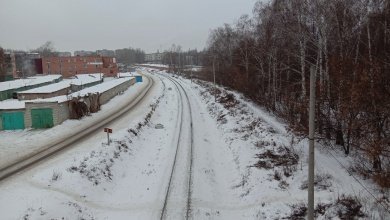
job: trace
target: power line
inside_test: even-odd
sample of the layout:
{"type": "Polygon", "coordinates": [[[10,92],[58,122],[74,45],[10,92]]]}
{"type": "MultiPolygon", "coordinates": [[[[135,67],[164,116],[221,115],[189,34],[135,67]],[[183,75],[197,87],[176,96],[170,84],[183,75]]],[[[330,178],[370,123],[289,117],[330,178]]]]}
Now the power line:
{"type": "MultiPolygon", "coordinates": [[[[325,147],[326,151],[339,163],[341,167],[345,169],[349,175],[353,177],[357,183],[373,197],[390,215],[390,208],[385,206],[388,206],[383,203],[369,190],[368,189],[358,178],[353,175],[353,173],[348,170],[334,155],[329,149],[325,147]]],[[[329,143],[329,145],[332,150],[336,152],[336,151],[333,147],[335,146],[331,143],[329,143]]]]}

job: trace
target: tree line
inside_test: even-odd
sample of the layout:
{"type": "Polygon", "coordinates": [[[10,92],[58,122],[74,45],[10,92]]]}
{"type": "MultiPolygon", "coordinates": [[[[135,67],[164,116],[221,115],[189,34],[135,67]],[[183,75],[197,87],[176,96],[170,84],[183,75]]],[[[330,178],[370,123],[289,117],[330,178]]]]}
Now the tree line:
{"type": "Polygon", "coordinates": [[[217,83],[239,91],[276,114],[284,118],[296,132],[306,133],[308,126],[308,106],[310,69],[314,70],[317,76],[316,87],[317,98],[316,103],[316,132],[319,137],[328,140],[334,140],[338,147],[344,151],[346,155],[354,153],[356,164],[354,168],[362,174],[375,180],[383,187],[390,187],[390,30],[390,2],[381,0],[273,0],[266,4],[259,1],[254,6],[252,16],[243,15],[233,24],[226,24],[211,31],[202,62],[206,67],[205,76],[212,80],[214,68],[217,83]]]}
{"type": "Polygon", "coordinates": [[[162,64],[168,65],[171,72],[179,73],[185,71],[186,67],[191,66],[201,66],[202,64],[204,51],[199,51],[196,49],[190,49],[187,51],[183,51],[181,46],[179,45],[173,44],[171,47],[163,52],[162,60],[162,64]]]}
{"type": "Polygon", "coordinates": [[[117,61],[117,62],[129,65],[130,64],[140,63],[144,63],[145,59],[145,52],[142,50],[138,48],[136,49],[130,47],[128,48],[119,49],[115,50],[115,54],[117,61]]]}

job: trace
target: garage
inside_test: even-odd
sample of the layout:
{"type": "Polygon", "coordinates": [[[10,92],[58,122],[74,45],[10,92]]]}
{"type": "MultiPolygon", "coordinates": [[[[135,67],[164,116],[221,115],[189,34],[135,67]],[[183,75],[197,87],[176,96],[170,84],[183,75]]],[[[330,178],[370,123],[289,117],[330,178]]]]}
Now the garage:
{"type": "Polygon", "coordinates": [[[50,108],[44,108],[40,109],[31,109],[32,128],[38,129],[41,128],[50,128],[54,126],[53,119],[53,110],[50,108]]]}
{"type": "Polygon", "coordinates": [[[1,114],[2,124],[2,128],[5,130],[12,130],[23,129],[25,128],[24,119],[24,113],[22,112],[4,112],[2,113],[1,114]]]}

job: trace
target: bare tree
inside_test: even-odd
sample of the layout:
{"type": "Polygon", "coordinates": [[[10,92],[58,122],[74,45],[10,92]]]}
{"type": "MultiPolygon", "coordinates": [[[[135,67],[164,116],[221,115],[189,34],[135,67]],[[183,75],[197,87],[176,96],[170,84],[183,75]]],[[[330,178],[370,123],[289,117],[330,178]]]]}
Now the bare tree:
{"type": "Polygon", "coordinates": [[[57,54],[56,50],[52,41],[48,41],[33,51],[38,53],[43,57],[48,57],[57,55],[57,54]]]}

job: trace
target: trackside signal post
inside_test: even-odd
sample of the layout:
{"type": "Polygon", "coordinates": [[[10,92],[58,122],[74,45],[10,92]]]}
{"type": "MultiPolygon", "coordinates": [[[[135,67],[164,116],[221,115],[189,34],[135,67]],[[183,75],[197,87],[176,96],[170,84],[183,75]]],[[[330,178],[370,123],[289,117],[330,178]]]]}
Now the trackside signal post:
{"type": "Polygon", "coordinates": [[[109,146],[110,142],[109,134],[112,133],[112,129],[110,128],[104,128],[104,132],[108,133],[107,134],[107,143],[109,146]]]}

